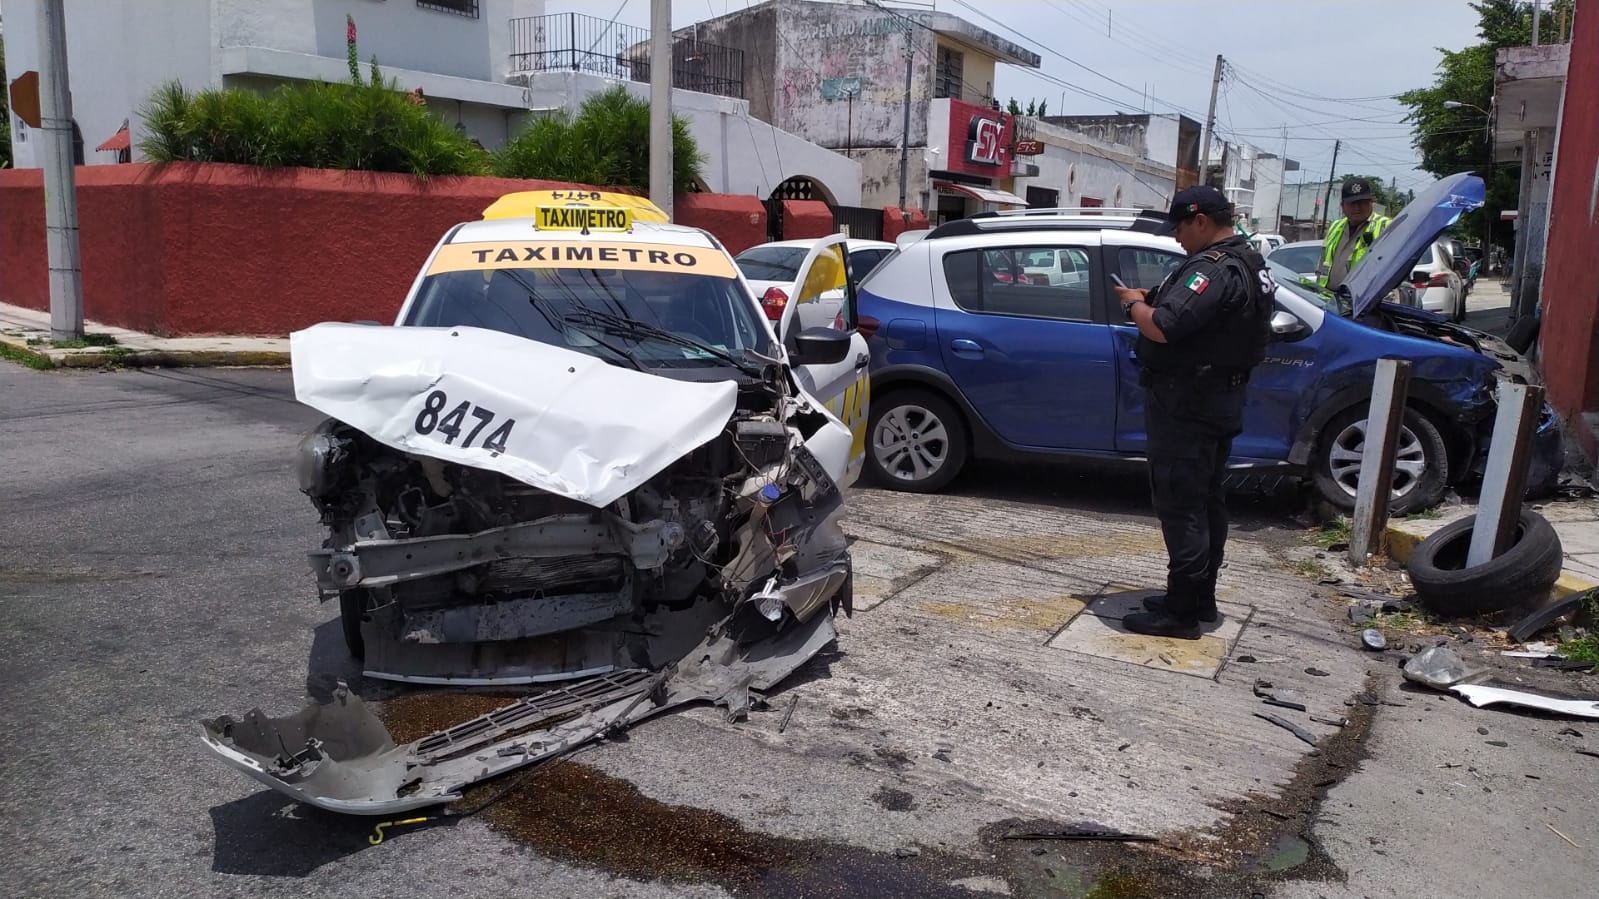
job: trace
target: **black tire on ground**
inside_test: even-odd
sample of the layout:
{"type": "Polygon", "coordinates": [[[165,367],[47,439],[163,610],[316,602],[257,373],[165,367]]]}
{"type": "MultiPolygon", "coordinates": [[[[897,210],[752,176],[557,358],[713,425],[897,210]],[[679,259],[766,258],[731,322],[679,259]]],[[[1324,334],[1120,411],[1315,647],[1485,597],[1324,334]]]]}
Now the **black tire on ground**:
{"type": "Polygon", "coordinates": [[[341,592],[339,598],[341,624],[344,640],[351,655],[357,661],[364,660],[364,639],[360,630],[365,613],[366,596],[364,590],[347,590],[341,592]]]}
{"type": "MultiPolygon", "coordinates": [[[[1439,430],[1428,417],[1408,406],[1403,417],[1393,490],[1398,494],[1390,500],[1390,514],[1406,514],[1430,508],[1441,499],[1449,483],[1448,448],[1439,430]]],[[[1325,426],[1311,462],[1312,480],[1319,494],[1335,507],[1346,511],[1354,509],[1358,484],[1359,455],[1364,445],[1364,427],[1359,425],[1367,418],[1368,410],[1365,405],[1358,405],[1336,415],[1325,426]]]]}
{"type": "Polygon", "coordinates": [[[1538,334],[1540,321],[1538,317],[1530,314],[1518,318],[1505,337],[1505,342],[1517,352],[1523,354],[1527,353],[1538,334]]]}
{"type": "Polygon", "coordinates": [[[1499,611],[1546,596],[1561,573],[1563,549],[1557,533],[1545,518],[1530,510],[1522,510],[1514,542],[1508,550],[1483,565],[1466,568],[1466,559],[1476,520],[1474,516],[1450,523],[1417,545],[1407,568],[1419,602],[1440,615],[1467,616],[1499,611]]]}
{"type": "Polygon", "coordinates": [[[877,485],[900,491],[928,493],[939,491],[955,478],[968,459],[970,438],[964,420],[954,405],[936,393],[919,387],[892,391],[880,401],[874,396],[869,416],[866,466],[877,485]],[[896,439],[902,441],[908,437],[920,442],[895,455],[896,439]],[[937,463],[921,475],[914,462],[920,460],[925,468],[928,458],[937,463]],[[910,457],[919,449],[923,452],[915,461],[910,457]]]}

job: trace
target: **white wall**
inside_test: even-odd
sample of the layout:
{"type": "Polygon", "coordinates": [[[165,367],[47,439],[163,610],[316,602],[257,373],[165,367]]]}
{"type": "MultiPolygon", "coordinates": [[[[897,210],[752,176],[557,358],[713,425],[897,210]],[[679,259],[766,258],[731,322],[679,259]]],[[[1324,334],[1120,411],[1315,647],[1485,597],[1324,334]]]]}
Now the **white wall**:
{"type": "MultiPolygon", "coordinates": [[[[480,0],[478,18],[420,7],[412,0],[313,0],[314,14],[309,24],[314,36],[314,53],[341,59],[346,55],[346,14],[353,15],[357,28],[357,40],[363,71],[375,53],[381,68],[403,68],[481,80],[493,80],[497,66],[490,49],[491,33],[504,34],[509,30],[510,4],[501,0],[480,0]]],[[[258,5],[298,7],[306,0],[253,0],[258,5]]]]}
{"type": "MultiPolygon", "coordinates": [[[[206,3],[187,0],[66,0],[67,58],[74,116],[83,135],[85,164],[115,163],[115,153],[94,151],[94,147],[113,135],[127,118],[135,146],[142,135],[137,110],[161,81],[175,76],[189,82],[203,80],[209,72],[209,14],[206,3]],[[140,47],[161,47],[160,54],[136,51],[140,47]]],[[[7,83],[25,71],[39,70],[38,37],[38,0],[0,0],[6,35],[7,83]]],[[[16,168],[41,167],[39,135],[11,115],[16,168]]]]}
{"type": "MultiPolygon", "coordinates": [[[[711,192],[769,196],[774,188],[789,177],[806,176],[822,184],[839,205],[861,205],[861,165],[844,156],[777,129],[748,115],[748,101],[673,89],[673,113],[686,119],[705,157],[702,173],[711,192]]],[[[621,83],[636,96],[648,100],[649,84],[614,80],[584,72],[548,72],[529,78],[529,104],[533,109],[564,108],[576,112],[585,98],[621,83]]]]}
{"type": "Polygon", "coordinates": [[[1177,116],[1150,115],[1145,135],[1146,155],[1149,160],[1169,166],[1176,167],[1179,142],[1180,122],[1177,116]]]}
{"type": "MultiPolygon", "coordinates": [[[[1103,142],[1067,128],[1038,122],[1032,137],[1044,143],[1044,154],[1028,157],[1017,157],[1019,161],[1039,166],[1039,175],[1014,178],[1014,193],[1025,197],[1027,186],[1059,191],[1059,206],[1077,207],[1085,196],[1099,199],[1107,207],[1168,209],[1175,184],[1171,166],[1156,166],[1140,156],[1130,147],[1103,142]]],[[[1175,126],[1172,130],[1173,148],[1175,144],[1175,126]]]]}

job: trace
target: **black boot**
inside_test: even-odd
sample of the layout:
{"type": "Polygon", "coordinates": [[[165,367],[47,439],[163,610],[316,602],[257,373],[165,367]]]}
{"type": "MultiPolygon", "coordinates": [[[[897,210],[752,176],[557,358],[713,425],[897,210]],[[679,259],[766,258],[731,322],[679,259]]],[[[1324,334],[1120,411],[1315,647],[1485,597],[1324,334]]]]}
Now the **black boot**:
{"type": "MultiPolygon", "coordinates": [[[[1197,604],[1197,617],[1200,622],[1213,623],[1219,620],[1220,614],[1215,602],[1214,595],[1212,594],[1207,597],[1201,597],[1197,604]]],[[[1166,614],[1166,594],[1159,594],[1146,598],[1143,602],[1144,609],[1154,614],[1166,614]]]]}
{"type": "Polygon", "coordinates": [[[1123,627],[1132,632],[1145,635],[1176,638],[1190,640],[1198,640],[1201,635],[1198,621],[1190,618],[1177,618],[1163,612],[1155,613],[1144,612],[1126,615],[1122,620],[1123,627]]]}

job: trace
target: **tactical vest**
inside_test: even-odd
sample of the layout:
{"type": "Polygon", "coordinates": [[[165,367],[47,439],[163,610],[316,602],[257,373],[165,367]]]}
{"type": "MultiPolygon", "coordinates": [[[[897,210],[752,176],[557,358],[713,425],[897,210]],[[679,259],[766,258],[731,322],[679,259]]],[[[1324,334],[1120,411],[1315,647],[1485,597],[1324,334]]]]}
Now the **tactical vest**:
{"type": "MultiPolygon", "coordinates": [[[[1270,321],[1275,309],[1276,284],[1259,253],[1242,240],[1233,240],[1207,247],[1196,256],[1231,272],[1244,289],[1228,297],[1216,316],[1198,332],[1177,344],[1161,344],[1140,337],[1136,354],[1153,375],[1181,378],[1202,378],[1209,374],[1224,376],[1245,375],[1263,359],[1270,334],[1270,321]]],[[[1186,269],[1186,265],[1171,276],[1177,281],[1186,269]]]]}

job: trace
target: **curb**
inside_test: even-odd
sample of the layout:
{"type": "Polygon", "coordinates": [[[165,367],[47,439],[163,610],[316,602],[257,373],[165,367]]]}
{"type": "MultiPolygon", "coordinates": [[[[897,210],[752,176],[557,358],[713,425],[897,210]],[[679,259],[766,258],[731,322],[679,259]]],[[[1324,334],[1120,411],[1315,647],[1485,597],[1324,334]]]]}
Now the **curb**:
{"type": "MultiPolygon", "coordinates": [[[[1409,558],[1416,548],[1429,534],[1406,528],[1405,523],[1389,523],[1384,530],[1383,544],[1389,557],[1400,564],[1408,564],[1409,558]]],[[[1569,595],[1593,589],[1599,586],[1585,578],[1563,572],[1557,580],[1550,592],[1552,599],[1559,599],[1569,595]]]]}
{"type": "Polygon", "coordinates": [[[41,368],[157,367],[289,367],[291,354],[287,351],[263,350],[184,350],[134,349],[118,346],[65,349],[32,347],[23,339],[4,335],[0,340],[10,356],[25,364],[30,360],[41,368]]]}

